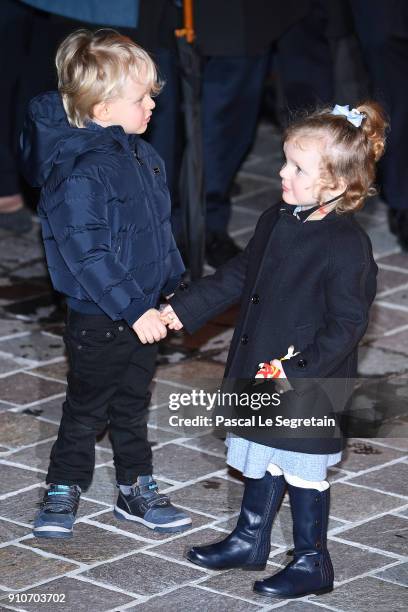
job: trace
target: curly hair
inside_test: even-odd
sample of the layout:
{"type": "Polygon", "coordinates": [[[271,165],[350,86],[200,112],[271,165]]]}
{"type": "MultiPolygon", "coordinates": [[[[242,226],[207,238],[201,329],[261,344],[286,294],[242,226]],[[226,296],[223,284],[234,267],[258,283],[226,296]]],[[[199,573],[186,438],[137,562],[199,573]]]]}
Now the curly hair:
{"type": "Polygon", "coordinates": [[[385,138],[388,125],[385,113],[380,104],[374,101],[366,101],[355,107],[364,117],[360,127],[356,127],[342,115],[332,115],[332,108],[323,108],[298,118],[285,130],[284,141],[297,141],[303,138],[318,138],[322,144],[322,162],[321,175],[322,185],[318,198],[319,203],[323,203],[323,193],[327,190],[337,189],[339,185],[339,179],[343,179],[347,186],[342,196],[337,203],[336,212],[343,213],[357,211],[362,207],[366,198],[376,194],[374,183],[376,171],[376,164],[383,154],[385,149],[385,138]]]}
{"type": "Polygon", "coordinates": [[[92,110],[95,104],[115,97],[120,94],[128,76],[138,80],[142,80],[151,88],[151,96],[159,93],[163,85],[158,79],[156,66],[147,52],[129,38],[120,34],[112,29],[106,28],[94,32],[84,29],[77,30],[64,39],[57,50],[56,59],[56,64],[58,75],[58,88],[61,95],[66,113],[70,124],[77,127],[84,127],[88,121],[92,119],[92,110]]]}

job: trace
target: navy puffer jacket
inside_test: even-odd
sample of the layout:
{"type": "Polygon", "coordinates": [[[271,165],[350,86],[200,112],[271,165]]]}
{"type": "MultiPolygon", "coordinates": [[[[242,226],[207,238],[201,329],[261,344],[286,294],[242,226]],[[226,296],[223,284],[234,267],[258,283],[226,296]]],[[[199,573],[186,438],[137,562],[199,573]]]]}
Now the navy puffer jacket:
{"type": "Polygon", "coordinates": [[[107,314],[113,320],[124,319],[131,325],[148,309],[156,306],[161,294],[168,295],[178,285],[184,266],[172,235],[170,220],[171,207],[163,161],[149,144],[136,135],[127,135],[120,126],[103,128],[91,122],[86,128],[73,128],[69,124],[58,92],[48,92],[33,99],[30,104],[21,140],[23,171],[31,185],[42,188],[38,212],[40,217],[48,267],[54,288],[67,296],[68,305],[83,312],[107,314]]]}

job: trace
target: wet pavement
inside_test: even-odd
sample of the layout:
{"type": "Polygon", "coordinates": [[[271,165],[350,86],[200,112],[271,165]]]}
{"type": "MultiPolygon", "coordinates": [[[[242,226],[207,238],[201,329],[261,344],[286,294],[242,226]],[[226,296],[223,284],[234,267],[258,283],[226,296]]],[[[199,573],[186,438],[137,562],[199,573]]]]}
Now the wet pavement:
{"type": "MultiPolygon", "coordinates": [[[[394,237],[388,232],[385,205],[373,199],[358,217],[371,236],[379,270],[379,287],[370,325],[361,347],[360,373],[365,377],[357,398],[363,415],[375,423],[387,412],[387,437],[350,439],[343,461],[329,472],[332,489],[328,545],[334,562],[336,583],[333,593],[291,601],[266,599],[251,592],[253,580],[276,572],[288,559],[285,552],[292,546],[290,511],[286,497],[271,533],[272,548],[267,571],[254,574],[241,571],[211,572],[188,563],[184,554],[191,545],[219,540],[234,526],[242,494],[240,475],[225,468],[224,443],[205,429],[185,430],[169,426],[168,394],[190,389],[199,378],[219,385],[236,311],[230,310],[192,337],[176,333],[163,343],[153,389],[148,433],[154,449],[155,475],[162,491],[170,493],[173,501],[192,513],[193,527],[183,534],[158,535],[140,526],[116,521],[111,510],[115,500],[114,473],[110,443],[106,437],[98,441],[93,485],[82,497],[74,538],[70,541],[35,540],[29,530],[42,493],[50,449],[57,432],[66,385],[66,363],[62,338],[63,309],[49,285],[37,223],[30,234],[20,238],[1,232],[0,238],[0,610],[135,610],[143,612],[165,610],[219,612],[282,609],[292,612],[310,612],[318,610],[388,612],[408,610],[408,422],[406,414],[408,367],[408,255],[402,253],[394,237]]],[[[240,194],[235,196],[230,231],[241,247],[248,242],[259,214],[279,197],[278,166],[280,162],[279,138],[272,127],[261,124],[254,148],[239,175],[240,194]]]]}

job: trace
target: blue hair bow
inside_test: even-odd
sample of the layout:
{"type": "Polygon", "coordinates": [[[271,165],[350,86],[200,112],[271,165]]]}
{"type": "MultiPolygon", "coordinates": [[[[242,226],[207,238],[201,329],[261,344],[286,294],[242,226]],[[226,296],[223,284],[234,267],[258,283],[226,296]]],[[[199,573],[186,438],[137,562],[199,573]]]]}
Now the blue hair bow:
{"type": "Polygon", "coordinates": [[[331,114],[336,115],[342,115],[351,123],[356,127],[360,127],[362,122],[367,116],[363,113],[359,112],[358,110],[354,108],[350,111],[349,109],[349,105],[341,106],[336,104],[332,110],[331,114]]]}

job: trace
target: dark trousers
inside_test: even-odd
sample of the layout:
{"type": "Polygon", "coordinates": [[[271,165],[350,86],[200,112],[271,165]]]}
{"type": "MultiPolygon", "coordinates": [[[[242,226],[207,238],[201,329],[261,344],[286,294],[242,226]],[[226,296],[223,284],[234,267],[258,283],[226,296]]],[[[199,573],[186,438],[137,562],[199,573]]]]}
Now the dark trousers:
{"type": "Polygon", "coordinates": [[[113,321],[104,316],[80,314],[71,310],[68,314],[64,339],[66,344],[69,362],[68,388],[57,440],[53,446],[46,482],[58,484],[77,484],[84,490],[90,485],[95,462],[95,437],[108,426],[113,449],[117,480],[118,484],[132,485],[139,475],[152,475],[152,451],[147,439],[147,417],[150,398],[149,386],[154,375],[158,344],[142,344],[132,329],[123,321],[113,321]]]}
{"type": "Polygon", "coordinates": [[[401,210],[408,210],[408,174],[406,169],[408,154],[408,87],[407,83],[408,57],[408,6],[406,0],[372,0],[368,3],[363,0],[353,0],[350,4],[353,12],[357,33],[362,47],[363,53],[374,87],[375,98],[384,105],[390,119],[391,129],[388,135],[385,157],[380,161],[381,181],[384,198],[390,207],[401,210]]]}

